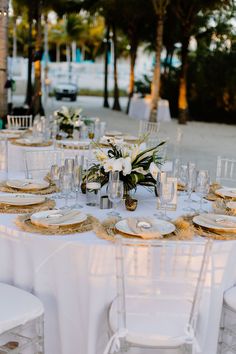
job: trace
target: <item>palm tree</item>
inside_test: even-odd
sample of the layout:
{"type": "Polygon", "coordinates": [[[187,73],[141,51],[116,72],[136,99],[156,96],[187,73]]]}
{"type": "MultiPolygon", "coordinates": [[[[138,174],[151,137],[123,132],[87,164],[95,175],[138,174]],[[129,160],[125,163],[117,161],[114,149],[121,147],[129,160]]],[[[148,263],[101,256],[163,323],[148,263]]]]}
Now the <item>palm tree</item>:
{"type": "Polygon", "coordinates": [[[181,67],[179,83],[179,96],[178,100],[179,118],[179,124],[186,124],[188,117],[187,83],[188,57],[188,51],[189,43],[191,35],[195,34],[198,18],[199,12],[206,12],[210,10],[227,7],[227,6],[234,7],[234,0],[211,0],[207,1],[203,0],[172,0],[172,10],[177,17],[179,21],[181,32],[181,67]]]}
{"type": "Polygon", "coordinates": [[[8,0],[0,0],[0,8],[1,12],[0,17],[0,54],[1,52],[0,59],[0,117],[4,117],[7,113],[7,90],[5,89],[5,85],[7,78],[7,67],[8,45],[8,7],[9,5],[8,0]]]}
{"type": "Polygon", "coordinates": [[[158,101],[160,93],[160,89],[161,67],[161,54],[163,43],[163,36],[164,20],[167,7],[168,3],[169,5],[169,0],[152,0],[157,22],[156,27],[156,53],[154,73],[153,78],[151,90],[151,109],[150,120],[152,121],[156,121],[156,112],[158,108],[158,101]]]}

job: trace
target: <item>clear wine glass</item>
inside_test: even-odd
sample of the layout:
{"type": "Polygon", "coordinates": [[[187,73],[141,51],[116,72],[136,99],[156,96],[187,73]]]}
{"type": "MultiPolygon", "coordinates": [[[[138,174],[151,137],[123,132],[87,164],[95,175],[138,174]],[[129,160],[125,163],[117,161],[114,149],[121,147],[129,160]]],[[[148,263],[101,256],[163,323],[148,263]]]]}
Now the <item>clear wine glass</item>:
{"type": "Polygon", "coordinates": [[[76,161],[72,158],[66,158],[64,164],[65,168],[65,172],[66,174],[70,174],[72,175],[74,170],[75,162],[76,161]]]}
{"type": "Polygon", "coordinates": [[[164,215],[163,219],[167,220],[171,220],[170,219],[167,215],[167,206],[173,199],[175,190],[175,186],[174,182],[171,182],[167,180],[166,182],[162,182],[160,183],[159,196],[161,203],[164,207],[164,215]]]}
{"type": "Polygon", "coordinates": [[[76,166],[75,166],[73,174],[73,182],[75,190],[75,204],[71,207],[78,209],[83,207],[83,206],[79,204],[79,195],[80,187],[82,180],[82,166],[80,165],[76,166]]]}
{"type": "Polygon", "coordinates": [[[196,167],[195,163],[189,162],[187,166],[187,180],[186,187],[187,199],[185,200],[186,204],[186,208],[185,206],[183,210],[186,211],[191,211],[193,210],[190,205],[192,200],[191,199],[192,192],[193,192],[196,186],[196,167]]]}
{"type": "Polygon", "coordinates": [[[200,170],[197,172],[196,183],[196,192],[197,194],[200,198],[199,204],[199,208],[198,212],[205,212],[205,210],[203,208],[203,197],[208,193],[210,184],[209,173],[207,170],[200,170]]]}
{"type": "Polygon", "coordinates": [[[122,200],[124,191],[123,182],[122,182],[118,180],[116,181],[109,181],[108,186],[108,196],[109,200],[113,203],[113,209],[112,211],[108,213],[108,215],[115,216],[119,217],[121,215],[116,211],[115,210],[119,202],[122,200]]]}
{"type": "Polygon", "coordinates": [[[179,171],[179,177],[178,181],[183,188],[183,191],[186,192],[186,188],[188,176],[187,169],[187,165],[181,165],[179,171]]]}
{"type": "Polygon", "coordinates": [[[60,176],[60,182],[61,188],[63,192],[63,194],[65,201],[64,206],[60,209],[68,209],[68,203],[69,195],[72,189],[72,175],[65,172],[60,176]]]}
{"type": "MultiPolygon", "coordinates": [[[[54,182],[58,190],[60,187],[60,168],[57,164],[51,166],[50,175],[51,180],[54,182]]],[[[58,199],[59,198],[59,194],[57,191],[54,196],[54,199],[58,199]]]]}

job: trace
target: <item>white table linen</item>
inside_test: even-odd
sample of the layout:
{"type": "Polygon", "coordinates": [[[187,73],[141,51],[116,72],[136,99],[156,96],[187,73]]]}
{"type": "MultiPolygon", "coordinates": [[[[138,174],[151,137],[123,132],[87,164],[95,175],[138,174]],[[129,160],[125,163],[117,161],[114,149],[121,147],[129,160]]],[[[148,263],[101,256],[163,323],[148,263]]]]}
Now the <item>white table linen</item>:
{"type": "MultiPolygon", "coordinates": [[[[115,268],[114,245],[110,242],[99,239],[92,231],[87,233],[59,236],[48,236],[21,232],[14,223],[15,215],[0,215],[0,280],[20,287],[36,294],[42,301],[45,307],[45,328],[46,354],[69,354],[73,353],[90,354],[101,354],[107,342],[107,323],[106,312],[109,304],[116,294],[115,287],[115,268]]],[[[236,270],[234,265],[236,254],[236,242],[226,241],[228,242],[214,242],[213,255],[209,268],[207,280],[208,287],[205,292],[199,325],[198,338],[204,349],[203,354],[216,354],[216,349],[223,294],[224,290],[232,286],[236,280],[236,270]]],[[[139,204],[135,214],[125,211],[124,206],[118,207],[123,217],[132,215],[143,216],[152,216],[156,211],[156,199],[141,187],[137,193],[139,204]]],[[[85,206],[83,212],[91,213],[101,220],[105,218],[107,211],[85,206]]],[[[175,212],[170,212],[171,216],[176,217],[182,214],[184,210],[180,208],[175,212]]],[[[183,205],[182,198],[178,205],[183,205]]],[[[144,354],[148,351],[140,352],[144,354]]]]}
{"type": "MultiPolygon", "coordinates": [[[[136,119],[141,120],[149,120],[151,107],[151,98],[148,96],[144,98],[142,98],[134,96],[131,100],[130,105],[129,112],[129,116],[136,119]]],[[[167,122],[171,121],[171,117],[170,113],[169,104],[168,100],[161,99],[158,101],[157,120],[159,122],[167,122]]]]}

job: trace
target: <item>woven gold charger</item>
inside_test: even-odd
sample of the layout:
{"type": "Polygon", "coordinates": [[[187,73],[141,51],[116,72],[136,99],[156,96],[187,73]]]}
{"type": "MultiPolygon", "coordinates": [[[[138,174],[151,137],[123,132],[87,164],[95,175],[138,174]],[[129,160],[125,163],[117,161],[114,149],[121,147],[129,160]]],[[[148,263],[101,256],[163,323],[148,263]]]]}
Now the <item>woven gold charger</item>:
{"type": "MultiPolygon", "coordinates": [[[[183,216],[185,217],[178,218],[177,220],[173,221],[173,223],[176,227],[176,229],[173,233],[163,236],[163,239],[178,240],[192,240],[194,236],[194,228],[192,223],[188,216],[183,216]]],[[[98,237],[102,239],[111,241],[115,242],[115,235],[118,234],[128,238],[137,238],[137,237],[123,233],[119,232],[121,231],[116,230],[115,225],[119,220],[118,218],[113,217],[107,219],[102,223],[97,223],[94,228],[94,230],[97,236],[98,237]]]]}
{"type": "Polygon", "coordinates": [[[46,199],[43,203],[33,205],[21,206],[17,206],[2,204],[0,204],[0,213],[18,214],[33,213],[40,211],[52,209],[55,207],[55,201],[50,199],[46,199]]]}
{"type": "Polygon", "coordinates": [[[54,184],[50,182],[50,184],[47,188],[39,190],[21,190],[10,187],[6,184],[6,181],[2,181],[1,183],[0,181],[0,190],[1,192],[12,193],[20,193],[29,194],[44,195],[56,193],[58,192],[58,189],[55,184],[54,184]]]}
{"type": "Polygon", "coordinates": [[[25,142],[25,144],[17,141],[17,139],[9,139],[12,144],[14,145],[26,147],[47,147],[52,145],[54,143],[51,141],[44,142],[38,143],[30,143],[26,144],[25,142]]]}
{"type": "Polygon", "coordinates": [[[59,226],[55,226],[45,227],[36,225],[31,222],[30,217],[32,213],[28,214],[18,216],[16,220],[15,219],[15,224],[23,231],[29,232],[32,233],[39,233],[43,235],[61,235],[77,233],[81,233],[93,230],[96,224],[100,223],[99,222],[96,218],[90,215],[88,215],[87,219],[81,223],[74,225],[59,226]]]}

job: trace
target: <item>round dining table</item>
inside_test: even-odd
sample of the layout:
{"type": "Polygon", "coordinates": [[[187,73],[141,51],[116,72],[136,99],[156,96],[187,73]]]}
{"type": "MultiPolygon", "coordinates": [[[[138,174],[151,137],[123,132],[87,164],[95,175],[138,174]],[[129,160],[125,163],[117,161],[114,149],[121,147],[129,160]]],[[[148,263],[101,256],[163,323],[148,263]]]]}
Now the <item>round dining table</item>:
{"type": "MultiPolygon", "coordinates": [[[[33,293],[41,299],[45,308],[45,346],[46,354],[102,354],[108,340],[107,331],[107,311],[110,303],[116,295],[115,276],[115,242],[101,239],[92,231],[67,235],[48,235],[25,232],[19,229],[15,222],[17,215],[13,214],[0,214],[0,281],[12,284],[33,293]]],[[[199,327],[197,331],[198,340],[203,349],[202,354],[216,354],[222,304],[223,292],[236,282],[235,260],[236,256],[236,241],[213,241],[213,251],[209,265],[200,314],[199,327]]],[[[133,216],[148,217],[156,217],[157,207],[157,200],[155,196],[143,187],[139,187],[136,194],[138,201],[138,206],[134,214],[126,210],[122,202],[117,209],[122,218],[133,216]]],[[[108,217],[108,210],[87,206],[85,196],[81,194],[80,201],[83,206],[82,212],[95,216],[98,220],[102,221],[108,217]]],[[[184,196],[178,196],[178,209],[167,213],[173,219],[183,214],[184,196]]],[[[204,206],[207,210],[211,210],[211,203],[207,202],[204,206]]],[[[64,200],[58,200],[58,207],[62,204],[64,200]]],[[[147,354],[147,350],[139,352],[147,354]]]]}

